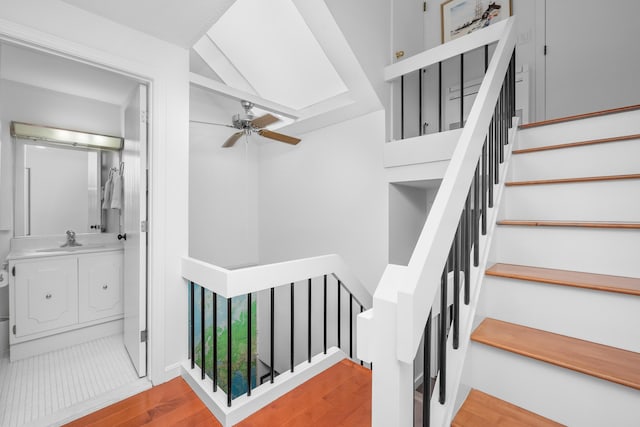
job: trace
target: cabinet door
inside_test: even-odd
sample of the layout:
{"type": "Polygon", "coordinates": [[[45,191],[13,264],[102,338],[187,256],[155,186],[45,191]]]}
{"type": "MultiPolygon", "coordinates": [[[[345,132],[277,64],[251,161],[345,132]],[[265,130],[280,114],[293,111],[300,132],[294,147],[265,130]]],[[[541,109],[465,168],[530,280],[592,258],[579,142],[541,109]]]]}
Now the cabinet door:
{"type": "Polygon", "coordinates": [[[78,301],[77,274],[77,261],[75,257],[69,258],[59,258],[45,260],[23,261],[15,264],[15,306],[16,336],[19,337],[75,324],[78,320],[77,305],[78,301]]]}
{"type": "Polygon", "coordinates": [[[123,257],[122,252],[109,252],[79,256],[79,322],[86,322],[123,314],[123,257]]]}

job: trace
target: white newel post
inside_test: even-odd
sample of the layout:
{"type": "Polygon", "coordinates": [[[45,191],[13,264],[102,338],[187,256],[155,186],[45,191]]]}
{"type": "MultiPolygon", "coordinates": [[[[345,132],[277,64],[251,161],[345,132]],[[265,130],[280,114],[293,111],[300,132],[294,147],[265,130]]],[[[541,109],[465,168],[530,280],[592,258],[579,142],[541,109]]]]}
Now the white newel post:
{"type": "Polygon", "coordinates": [[[386,270],[373,298],[373,313],[363,317],[363,321],[369,320],[367,330],[370,341],[368,349],[373,363],[372,384],[372,427],[404,426],[408,427],[413,424],[413,364],[400,362],[397,357],[397,290],[403,279],[405,267],[393,265],[389,265],[386,270]]]}

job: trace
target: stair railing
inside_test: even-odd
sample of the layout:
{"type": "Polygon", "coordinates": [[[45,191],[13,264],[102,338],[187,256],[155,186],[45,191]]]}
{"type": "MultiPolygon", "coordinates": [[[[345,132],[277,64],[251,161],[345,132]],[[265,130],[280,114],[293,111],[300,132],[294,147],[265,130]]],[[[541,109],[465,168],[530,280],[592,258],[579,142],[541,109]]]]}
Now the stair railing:
{"type": "Polygon", "coordinates": [[[187,280],[189,289],[189,360],[183,364],[183,376],[223,425],[233,425],[303,382],[347,356],[355,360],[356,348],[354,324],[357,315],[372,306],[372,296],[337,254],[230,270],[188,257],[182,258],[182,277],[187,280]],[[257,343],[255,338],[257,301],[258,292],[267,300],[268,324],[260,327],[260,333],[268,334],[268,353],[257,360],[257,343]],[[296,365],[295,331],[300,327],[307,329],[305,361],[296,365]],[[275,333],[289,337],[287,360],[277,360],[276,347],[282,353],[282,340],[275,341],[275,333]],[[288,330],[276,330],[276,318],[287,317],[288,330]],[[305,304],[296,304],[295,293],[297,288],[306,293],[305,304]],[[266,373],[261,379],[257,371],[258,363],[265,363],[266,373]],[[328,328],[335,328],[335,340],[328,340],[328,328]],[[313,289],[322,287],[321,298],[317,302],[318,290],[313,300],[313,289]],[[312,342],[318,343],[314,347],[323,349],[318,353],[312,353],[312,342]],[[305,320],[301,325],[298,311],[306,313],[305,320]],[[276,371],[276,365],[287,365],[286,370],[276,371]],[[322,304],[322,315],[318,317],[319,309],[312,309],[322,304]],[[238,371],[246,380],[237,381],[238,371]],[[276,294],[286,294],[286,298],[276,298],[276,294]],[[337,319],[328,319],[328,315],[336,315],[337,319]],[[239,382],[240,390],[233,388],[239,382]]]}
{"type": "Polygon", "coordinates": [[[424,349],[423,372],[424,405],[420,410],[423,425],[445,426],[450,424],[473,320],[480,282],[488,254],[488,248],[494,226],[506,170],[503,164],[510,156],[511,146],[504,147],[514,137],[515,127],[510,131],[515,113],[515,48],[516,34],[512,18],[385,68],[385,78],[391,80],[483,46],[485,50],[485,75],[431,209],[409,262],[407,266],[388,265],[373,296],[373,308],[358,317],[359,345],[358,357],[373,363],[372,426],[409,426],[414,424],[414,365],[419,348],[424,349]],[[487,45],[498,41],[490,62],[488,62],[487,45]],[[431,398],[432,387],[439,391],[431,398]],[[432,358],[433,348],[437,349],[437,356],[432,358]]]}

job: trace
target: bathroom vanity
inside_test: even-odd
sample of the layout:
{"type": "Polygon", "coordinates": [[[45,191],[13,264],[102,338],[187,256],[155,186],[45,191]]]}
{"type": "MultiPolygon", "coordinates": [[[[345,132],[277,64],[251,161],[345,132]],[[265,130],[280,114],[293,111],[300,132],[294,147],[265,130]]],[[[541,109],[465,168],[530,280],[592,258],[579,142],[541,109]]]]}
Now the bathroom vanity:
{"type": "Polygon", "coordinates": [[[10,277],[9,287],[10,303],[10,360],[17,360],[79,343],[122,332],[123,304],[123,250],[120,243],[94,243],[70,248],[62,248],[57,245],[47,245],[43,248],[24,248],[12,250],[8,258],[10,277]]]}

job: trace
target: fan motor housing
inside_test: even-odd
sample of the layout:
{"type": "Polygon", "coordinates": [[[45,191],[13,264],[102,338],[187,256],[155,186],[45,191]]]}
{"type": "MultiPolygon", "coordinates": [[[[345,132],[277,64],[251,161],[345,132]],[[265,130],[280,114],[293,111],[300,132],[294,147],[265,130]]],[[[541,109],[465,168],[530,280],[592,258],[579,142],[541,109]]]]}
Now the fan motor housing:
{"type": "Polygon", "coordinates": [[[233,125],[235,127],[238,129],[242,129],[251,128],[251,122],[254,118],[255,117],[252,113],[248,112],[249,113],[242,114],[238,114],[234,115],[232,119],[233,125]]]}

